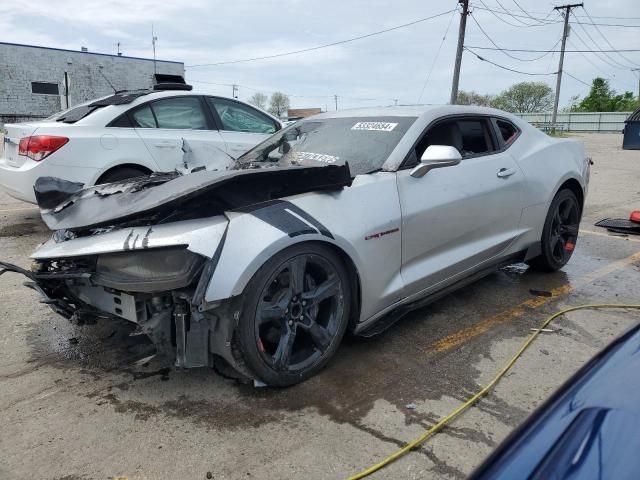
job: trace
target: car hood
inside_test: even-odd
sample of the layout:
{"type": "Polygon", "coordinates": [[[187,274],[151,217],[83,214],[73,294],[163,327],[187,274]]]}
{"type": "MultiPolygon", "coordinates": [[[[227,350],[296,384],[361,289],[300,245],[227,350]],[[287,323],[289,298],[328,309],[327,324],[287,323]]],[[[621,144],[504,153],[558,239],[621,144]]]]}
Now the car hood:
{"type": "Polygon", "coordinates": [[[184,175],[178,173],[158,174],[83,189],[82,185],[52,177],[42,177],[37,180],[34,188],[43,219],[50,229],[76,232],[103,228],[147,226],[219,215],[227,211],[278,198],[313,191],[338,189],[351,185],[352,179],[347,165],[324,165],[320,166],[263,166],[256,168],[233,169],[222,171],[201,171],[184,175]]]}

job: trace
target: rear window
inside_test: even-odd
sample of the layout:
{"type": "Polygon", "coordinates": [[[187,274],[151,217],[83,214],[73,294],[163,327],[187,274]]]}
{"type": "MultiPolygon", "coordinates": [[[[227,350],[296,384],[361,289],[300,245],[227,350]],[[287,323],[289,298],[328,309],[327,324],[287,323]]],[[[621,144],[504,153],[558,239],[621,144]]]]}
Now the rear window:
{"type": "Polygon", "coordinates": [[[518,130],[515,126],[508,122],[503,120],[496,120],[496,124],[498,128],[499,133],[503,140],[506,145],[510,145],[516,138],[518,134],[518,130]]]}

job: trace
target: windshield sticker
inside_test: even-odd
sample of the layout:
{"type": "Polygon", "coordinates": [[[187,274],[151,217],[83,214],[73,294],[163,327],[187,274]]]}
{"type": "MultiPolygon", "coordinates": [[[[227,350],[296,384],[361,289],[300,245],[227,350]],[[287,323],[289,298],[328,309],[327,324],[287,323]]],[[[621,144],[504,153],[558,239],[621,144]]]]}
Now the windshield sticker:
{"type": "Polygon", "coordinates": [[[384,131],[389,132],[393,130],[399,123],[379,122],[358,122],[350,129],[353,130],[380,131],[384,131]]]}
{"type": "Polygon", "coordinates": [[[331,155],[297,151],[291,153],[291,159],[294,161],[302,161],[309,160],[321,162],[329,164],[335,163],[339,158],[331,155]]]}

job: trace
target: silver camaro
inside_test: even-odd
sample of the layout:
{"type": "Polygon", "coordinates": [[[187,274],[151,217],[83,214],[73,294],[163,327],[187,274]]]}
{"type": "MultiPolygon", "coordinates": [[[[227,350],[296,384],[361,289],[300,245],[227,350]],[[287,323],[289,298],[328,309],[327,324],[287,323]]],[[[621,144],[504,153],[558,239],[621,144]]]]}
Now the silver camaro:
{"type": "Polygon", "coordinates": [[[161,174],[90,188],[53,178],[40,178],[34,187],[43,218],[55,234],[34,252],[31,272],[3,263],[0,267],[24,274],[55,311],[75,321],[85,317],[120,318],[133,322],[158,348],[175,356],[176,365],[184,367],[220,366],[242,378],[277,386],[291,385],[314,375],[331,359],[348,329],[358,335],[377,334],[406,313],[509,263],[526,262],[534,269],[554,271],[566,264],[575,248],[590,168],[581,142],[553,139],[507,112],[485,108],[454,106],[357,109],[322,114],[292,124],[241,157],[225,171],[202,171],[185,175],[161,174]]]}

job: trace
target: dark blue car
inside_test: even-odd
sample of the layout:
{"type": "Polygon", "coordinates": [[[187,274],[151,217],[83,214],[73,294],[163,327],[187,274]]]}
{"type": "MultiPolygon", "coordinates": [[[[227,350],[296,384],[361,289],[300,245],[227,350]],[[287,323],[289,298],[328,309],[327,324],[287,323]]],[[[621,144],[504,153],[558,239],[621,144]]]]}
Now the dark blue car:
{"type": "Polygon", "coordinates": [[[548,401],[531,415],[522,426],[512,433],[484,463],[470,477],[477,480],[522,479],[566,480],[615,479],[640,479],[640,325],[637,325],[612,343],[595,357],[554,394],[548,401]]]}

